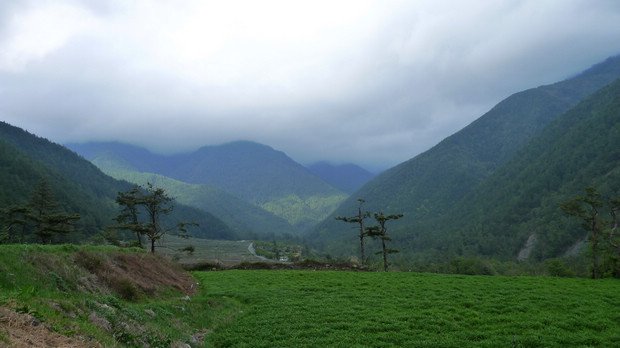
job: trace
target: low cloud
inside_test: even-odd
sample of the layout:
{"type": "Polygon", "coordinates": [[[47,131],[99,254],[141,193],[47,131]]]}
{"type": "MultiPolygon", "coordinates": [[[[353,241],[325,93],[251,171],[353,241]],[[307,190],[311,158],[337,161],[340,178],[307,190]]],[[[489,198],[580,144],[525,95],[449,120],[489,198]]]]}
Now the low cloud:
{"type": "Polygon", "coordinates": [[[94,4],[89,1],[32,1],[0,6],[0,104],[0,118],[58,142],[113,140],[143,145],[155,151],[171,153],[241,139],[259,141],[284,151],[300,162],[323,160],[359,163],[374,169],[384,168],[413,157],[474,120],[505,97],[517,91],[566,78],[620,51],[620,4],[616,1],[473,1],[452,3],[431,1],[315,1],[301,2],[279,1],[180,1],[111,1],[94,4]]]}

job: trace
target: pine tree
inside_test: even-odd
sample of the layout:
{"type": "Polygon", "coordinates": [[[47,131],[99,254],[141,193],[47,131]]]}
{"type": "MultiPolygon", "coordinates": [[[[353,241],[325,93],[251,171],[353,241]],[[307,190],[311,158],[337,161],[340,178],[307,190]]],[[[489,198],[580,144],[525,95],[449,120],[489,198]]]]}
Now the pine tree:
{"type": "Polygon", "coordinates": [[[66,234],[75,230],[75,222],[80,219],[79,214],[68,214],[63,212],[55,198],[51,189],[46,180],[41,180],[33,191],[30,201],[27,207],[28,211],[27,215],[28,219],[34,226],[34,233],[40,240],[44,244],[51,243],[55,235],[66,234]]]}
{"type": "Polygon", "coordinates": [[[345,217],[339,216],[335,219],[349,223],[354,223],[359,225],[359,232],[358,236],[360,243],[361,263],[366,265],[367,259],[365,253],[365,237],[368,235],[364,225],[364,220],[370,216],[370,212],[365,211],[365,212],[362,211],[362,207],[365,202],[366,201],[361,198],[357,200],[359,204],[358,207],[358,214],[354,216],[350,217],[345,217]]]}
{"type": "Polygon", "coordinates": [[[388,254],[398,253],[400,251],[396,249],[391,249],[387,248],[386,243],[388,241],[392,241],[387,232],[386,222],[390,220],[396,220],[404,216],[403,214],[386,215],[382,213],[384,212],[374,213],[374,218],[380,224],[377,226],[372,226],[367,228],[366,231],[368,235],[376,239],[381,239],[382,250],[376,253],[378,254],[382,254],[383,260],[384,271],[387,272],[389,265],[387,257],[388,254]]]}
{"type": "Polygon", "coordinates": [[[130,230],[135,233],[139,241],[143,235],[149,240],[151,253],[155,253],[155,244],[163,235],[172,230],[176,229],[181,236],[187,236],[187,227],[192,226],[197,226],[197,223],[185,222],[179,222],[175,228],[166,229],[161,222],[161,218],[165,215],[169,214],[173,209],[173,199],[166,193],[164,189],[154,187],[151,183],[147,183],[146,189],[138,186],[127,192],[119,192],[116,201],[122,208],[116,220],[119,224],[117,228],[130,230]],[[140,220],[140,212],[144,212],[146,216],[140,220]]]}
{"type": "Polygon", "coordinates": [[[114,219],[119,224],[115,228],[131,231],[135,233],[138,246],[142,248],[142,235],[146,232],[142,227],[138,219],[139,212],[138,210],[142,202],[142,194],[139,186],[137,186],[126,192],[120,192],[117,194],[116,203],[120,205],[122,209],[118,216],[114,219]]]}

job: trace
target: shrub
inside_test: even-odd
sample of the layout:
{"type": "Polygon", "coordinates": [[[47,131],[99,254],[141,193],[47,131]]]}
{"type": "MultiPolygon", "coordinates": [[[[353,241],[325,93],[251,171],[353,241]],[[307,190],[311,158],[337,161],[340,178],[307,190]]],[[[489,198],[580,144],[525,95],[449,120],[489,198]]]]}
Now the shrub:
{"type": "Polygon", "coordinates": [[[139,299],[140,294],[138,289],[134,283],[130,279],[126,278],[121,278],[111,281],[110,285],[114,292],[124,299],[130,301],[135,301],[139,299]]]}
{"type": "Polygon", "coordinates": [[[555,258],[556,259],[549,259],[545,261],[545,264],[548,274],[552,276],[565,277],[572,277],[576,275],[568,266],[563,260],[555,258]]]}

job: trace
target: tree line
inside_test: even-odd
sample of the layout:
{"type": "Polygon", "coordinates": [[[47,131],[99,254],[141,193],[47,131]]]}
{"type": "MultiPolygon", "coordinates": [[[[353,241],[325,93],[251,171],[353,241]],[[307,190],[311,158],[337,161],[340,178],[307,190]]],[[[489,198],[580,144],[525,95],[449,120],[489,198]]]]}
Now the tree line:
{"type": "MultiPolygon", "coordinates": [[[[76,231],[76,226],[81,216],[77,213],[67,213],[59,204],[47,180],[42,179],[33,189],[30,199],[25,204],[13,205],[0,211],[0,221],[2,225],[0,232],[0,243],[15,243],[38,242],[45,244],[63,242],[66,235],[76,231]]],[[[109,226],[106,236],[112,231],[127,231],[135,236],[135,245],[143,248],[143,239],[148,240],[150,251],[155,252],[156,243],[164,234],[173,232],[182,236],[187,236],[187,229],[198,224],[187,222],[179,222],[175,227],[168,227],[163,225],[161,220],[163,216],[168,215],[174,209],[173,200],[162,188],[158,188],[149,183],[144,187],[137,185],[127,191],[118,193],[115,201],[120,206],[120,211],[114,219],[115,223],[109,226]]]]}

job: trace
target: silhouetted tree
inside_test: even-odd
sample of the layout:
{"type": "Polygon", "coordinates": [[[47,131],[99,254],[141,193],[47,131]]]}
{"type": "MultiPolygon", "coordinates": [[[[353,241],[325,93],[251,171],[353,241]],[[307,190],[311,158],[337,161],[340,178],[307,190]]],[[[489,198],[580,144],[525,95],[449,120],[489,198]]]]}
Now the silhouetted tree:
{"type": "Polygon", "coordinates": [[[350,217],[344,217],[340,216],[336,217],[336,220],[344,221],[345,222],[358,224],[359,228],[359,233],[358,235],[360,244],[361,261],[364,265],[367,261],[365,254],[365,237],[367,236],[367,232],[364,226],[364,220],[370,216],[370,212],[362,211],[362,207],[365,202],[366,201],[361,198],[357,200],[359,204],[358,207],[358,214],[354,216],[350,217]]]}
{"type": "Polygon", "coordinates": [[[390,249],[386,247],[386,242],[391,240],[387,232],[386,223],[390,220],[396,220],[404,216],[403,214],[384,215],[382,211],[378,213],[374,213],[374,218],[380,224],[377,226],[372,226],[367,228],[366,231],[369,236],[380,239],[382,247],[382,251],[375,253],[383,255],[383,261],[384,271],[387,272],[389,266],[387,258],[388,254],[398,253],[400,251],[396,249],[390,249]]]}
{"type": "MultiPolygon", "coordinates": [[[[161,223],[162,216],[169,214],[173,209],[173,200],[163,189],[154,187],[151,183],[147,183],[146,189],[138,186],[127,192],[119,192],[116,201],[122,208],[121,212],[116,218],[120,228],[130,230],[136,234],[139,241],[144,234],[150,243],[150,252],[155,253],[155,243],[165,234],[173,229],[166,229],[161,223]],[[140,217],[141,210],[146,216],[141,222],[140,217]]],[[[187,226],[197,226],[197,223],[179,222],[175,228],[182,236],[187,234],[187,226]]]]}

